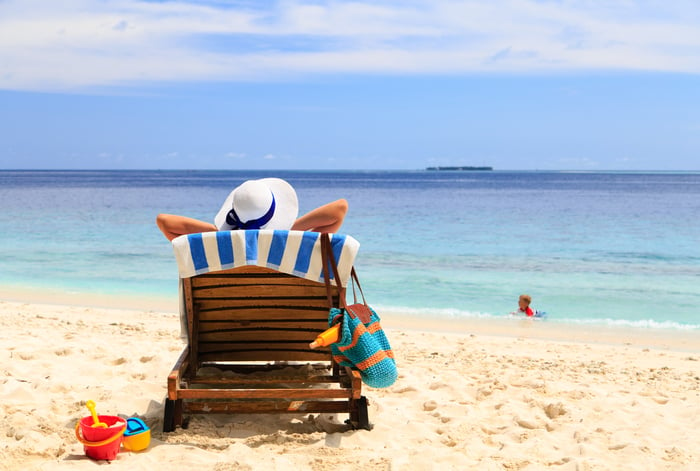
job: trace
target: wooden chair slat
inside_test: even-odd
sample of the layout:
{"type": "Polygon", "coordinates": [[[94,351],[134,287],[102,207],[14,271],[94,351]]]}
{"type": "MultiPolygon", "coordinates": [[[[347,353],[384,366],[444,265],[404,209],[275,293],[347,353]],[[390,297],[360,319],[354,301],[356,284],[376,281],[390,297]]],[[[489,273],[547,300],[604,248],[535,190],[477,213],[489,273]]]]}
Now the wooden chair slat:
{"type": "Polygon", "coordinates": [[[310,329],[298,330],[282,329],[232,329],[209,331],[205,332],[200,330],[200,345],[205,343],[214,342],[243,342],[251,344],[279,341],[296,341],[308,344],[316,338],[318,334],[323,331],[323,327],[320,329],[310,329]]]}
{"type": "Polygon", "coordinates": [[[218,350],[207,353],[202,352],[199,359],[204,362],[211,361],[229,361],[233,362],[238,361],[321,361],[325,360],[330,361],[330,356],[325,349],[319,349],[304,351],[301,349],[292,351],[290,350],[277,350],[268,349],[264,350],[232,351],[224,351],[218,350]]]}
{"type": "Polygon", "coordinates": [[[297,341],[270,340],[264,341],[259,341],[241,341],[237,342],[225,341],[214,341],[200,342],[200,356],[205,354],[209,355],[214,352],[227,353],[233,353],[238,352],[242,353],[255,352],[259,354],[263,354],[267,351],[285,351],[292,355],[297,354],[304,355],[310,352],[315,352],[319,350],[309,350],[309,340],[305,339],[297,341]]]}
{"type": "Polygon", "coordinates": [[[301,383],[299,384],[316,383],[326,383],[334,381],[338,379],[330,375],[314,376],[303,375],[305,376],[276,376],[272,375],[258,376],[253,377],[244,375],[232,377],[230,376],[208,376],[200,375],[190,381],[190,384],[211,385],[223,385],[231,387],[250,385],[258,385],[281,384],[281,383],[290,384],[301,383]]]}
{"type": "Polygon", "coordinates": [[[200,310],[199,319],[200,323],[229,321],[232,322],[257,322],[261,323],[281,321],[302,323],[310,321],[314,321],[323,320],[327,322],[328,312],[328,308],[301,309],[296,307],[262,307],[256,308],[248,306],[247,308],[241,308],[235,309],[223,307],[219,309],[200,310]]]}
{"type": "Polygon", "coordinates": [[[271,401],[255,401],[237,402],[211,401],[204,404],[200,402],[192,402],[187,404],[186,412],[193,413],[210,413],[223,414],[240,413],[244,414],[267,413],[334,413],[347,412],[349,409],[349,401],[345,400],[327,401],[286,401],[282,400],[276,401],[271,401]]]}
{"type": "Polygon", "coordinates": [[[219,284],[197,289],[195,291],[197,298],[201,299],[223,297],[229,299],[242,298],[240,299],[253,298],[269,298],[284,297],[318,299],[326,299],[326,293],[324,285],[316,286],[278,285],[267,285],[260,287],[254,284],[246,285],[223,285],[219,284]]]}
{"type": "Polygon", "coordinates": [[[188,390],[180,396],[184,399],[200,399],[204,398],[217,399],[249,399],[253,397],[261,399],[276,398],[285,399],[332,398],[350,398],[349,391],[342,389],[296,389],[288,388],[276,389],[271,388],[267,389],[194,389],[188,390]]]}
{"type": "Polygon", "coordinates": [[[317,316],[321,313],[327,313],[329,308],[327,302],[309,301],[301,299],[235,299],[231,300],[221,299],[207,299],[203,300],[197,300],[196,304],[201,314],[211,311],[219,311],[224,310],[235,311],[239,311],[247,309],[252,310],[256,310],[260,313],[258,317],[265,317],[267,311],[273,312],[282,310],[287,312],[287,317],[291,317],[308,312],[312,312],[317,316]]]}

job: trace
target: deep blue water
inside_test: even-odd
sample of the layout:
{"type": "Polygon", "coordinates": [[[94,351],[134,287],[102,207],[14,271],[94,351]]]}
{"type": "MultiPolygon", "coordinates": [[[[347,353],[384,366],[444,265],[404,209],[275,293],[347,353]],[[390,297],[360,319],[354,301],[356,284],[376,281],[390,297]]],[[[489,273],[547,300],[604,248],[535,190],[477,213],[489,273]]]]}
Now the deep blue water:
{"type": "Polygon", "coordinates": [[[129,295],[153,294],[177,296],[177,272],[171,248],[153,223],[159,211],[211,220],[230,189],[247,179],[274,176],[285,178],[298,190],[301,212],[338,198],[347,198],[351,207],[342,230],[362,242],[357,265],[369,302],[382,309],[405,311],[424,316],[505,316],[516,307],[518,294],[531,293],[534,307],[549,312],[549,322],[585,322],[693,329],[700,329],[700,223],[700,173],[635,173],[363,171],[332,172],[188,171],[0,171],[0,284],[129,295]]]}

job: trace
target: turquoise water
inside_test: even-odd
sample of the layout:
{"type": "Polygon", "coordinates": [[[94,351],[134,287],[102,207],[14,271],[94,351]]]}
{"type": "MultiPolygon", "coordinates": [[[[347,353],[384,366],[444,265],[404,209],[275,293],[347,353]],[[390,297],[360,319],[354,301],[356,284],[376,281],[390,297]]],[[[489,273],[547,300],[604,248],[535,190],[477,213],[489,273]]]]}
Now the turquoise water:
{"type": "Polygon", "coordinates": [[[177,296],[177,272],[171,249],[154,224],[156,213],[167,212],[211,220],[230,189],[246,179],[280,175],[296,187],[302,212],[341,196],[349,201],[351,207],[342,230],[362,242],[357,267],[369,302],[381,309],[439,317],[506,316],[516,308],[518,295],[526,291],[533,296],[533,307],[549,312],[548,321],[632,325],[645,327],[700,330],[700,225],[694,223],[700,211],[700,173],[448,172],[280,172],[188,171],[0,171],[0,284],[119,295],[177,296]]]}

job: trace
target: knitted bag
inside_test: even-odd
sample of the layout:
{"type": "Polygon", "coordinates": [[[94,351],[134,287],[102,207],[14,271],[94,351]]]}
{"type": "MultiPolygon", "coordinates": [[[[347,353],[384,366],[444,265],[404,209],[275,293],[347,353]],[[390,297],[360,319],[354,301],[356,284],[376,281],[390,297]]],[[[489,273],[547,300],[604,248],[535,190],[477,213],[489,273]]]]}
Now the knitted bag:
{"type": "Polygon", "coordinates": [[[330,294],[330,286],[328,270],[329,263],[335,272],[335,279],[340,289],[339,307],[330,307],[328,322],[330,327],[341,322],[339,340],[331,345],[331,351],[335,361],[341,366],[346,366],[358,371],[364,383],[371,387],[380,388],[391,386],[396,381],[398,374],[392,350],[388,340],[381,326],[379,317],[375,311],[367,305],[356,273],[353,267],[351,274],[354,283],[358,286],[362,295],[362,303],[358,303],[355,296],[355,303],[349,306],[345,303],[344,295],[337,272],[337,267],[330,246],[330,241],[324,244],[323,239],[322,244],[329,249],[324,251],[324,277],[327,281],[326,286],[330,294]]]}
{"type": "Polygon", "coordinates": [[[338,342],[331,344],[331,350],[335,361],[342,366],[347,366],[359,371],[363,382],[374,388],[382,388],[390,386],[396,381],[398,374],[392,350],[385,334],[380,325],[380,319],[374,310],[370,308],[371,315],[369,323],[363,323],[360,318],[354,316],[346,309],[332,308],[329,313],[329,325],[334,325],[340,317],[342,323],[338,342]]]}

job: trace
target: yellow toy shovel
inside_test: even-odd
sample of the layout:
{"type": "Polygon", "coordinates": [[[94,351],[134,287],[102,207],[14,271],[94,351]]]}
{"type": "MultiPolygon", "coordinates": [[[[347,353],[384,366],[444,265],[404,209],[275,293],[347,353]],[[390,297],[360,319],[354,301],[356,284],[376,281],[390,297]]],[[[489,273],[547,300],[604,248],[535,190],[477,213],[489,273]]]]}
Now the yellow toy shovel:
{"type": "Polygon", "coordinates": [[[107,424],[99,421],[99,418],[95,410],[95,402],[91,400],[87,400],[89,401],[86,401],[86,406],[89,410],[91,414],[93,419],[93,423],[92,427],[101,428],[108,428],[107,424]]]}

